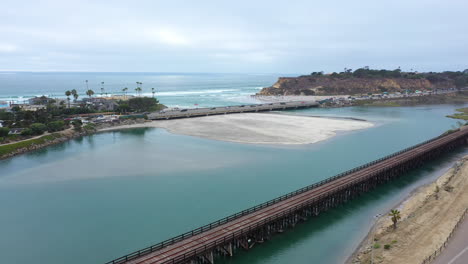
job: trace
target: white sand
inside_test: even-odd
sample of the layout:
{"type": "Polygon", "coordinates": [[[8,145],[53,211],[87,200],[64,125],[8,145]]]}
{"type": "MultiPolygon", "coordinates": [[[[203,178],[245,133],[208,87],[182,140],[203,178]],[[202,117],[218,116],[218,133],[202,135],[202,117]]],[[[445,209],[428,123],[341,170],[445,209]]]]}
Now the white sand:
{"type": "Polygon", "coordinates": [[[173,133],[224,141],[243,143],[266,144],[310,144],[325,140],[336,135],[336,131],[347,131],[368,128],[372,126],[372,123],[363,121],[333,119],[313,117],[263,113],[245,113],[241,114],[224,115],[172,120],[155,121],[132,125],[122,126],[118,126],[102,129],[99,131],[106,131],[119,129],[143,127],[152,127],[163,128],[173,133]]]}

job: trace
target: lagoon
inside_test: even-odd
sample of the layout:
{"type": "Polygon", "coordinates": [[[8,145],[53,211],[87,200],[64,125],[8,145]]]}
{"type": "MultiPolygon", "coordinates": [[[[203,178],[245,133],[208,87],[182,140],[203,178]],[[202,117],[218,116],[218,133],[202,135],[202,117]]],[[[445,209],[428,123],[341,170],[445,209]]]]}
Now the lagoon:
{"type": "MultiPolygon", "coordinates": [[[[336,117],[351,117],[369,120],[376,125],[368,129],[341,133],[334,138],[314,144],[296,146],[241,144],[173,134],[159,128],[139,129],[108,132],[85,137],[9,159],[0,162],[0,252],[4,262],[22,264],[34,261],[47,264],[103,263],[127,253],[147,246],[283,194],[436,136],[453,127],[457,121],[444,117],[461,106],[451,105],[410,107],[376,108],[359,107],[289,111],[288,114],[336,117]]],[[[332,210],[246,253],[225,261],[232,264],[251,263],[340,263],[350,254],[368,230],[374,215],[393,206],[414,187],[433,178],[464,150],[461,150],[365,195],[347,204],[332,210]]]]}

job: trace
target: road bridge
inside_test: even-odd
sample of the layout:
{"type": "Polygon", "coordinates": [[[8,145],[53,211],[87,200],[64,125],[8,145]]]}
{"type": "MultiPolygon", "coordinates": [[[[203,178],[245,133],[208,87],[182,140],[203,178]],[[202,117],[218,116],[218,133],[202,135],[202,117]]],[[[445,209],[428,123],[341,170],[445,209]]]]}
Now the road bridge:
{"type": "Polygon", "coordinates": [[[202,116],[219,115],[238,113],[252,113],[259,112],[284,110],[301,109],[314,107],[318,107],[319,103],[312,101],[295,101],[293,102],[280,102],[260,104],[245,105],[229,106],[222,107],[200,108],[174,109],[176,110],[165,110],[148,114],[148,119],[155,120],[160,120],[182,118],[198,117],[202,116]]]}
{"type": "Polygon", "coordinates": [[[325,211],[348,201],[410,170],[420,166],[426,162],[467,143],[468,129],[459,129],[371,162],[311,185],[235,214],[146,248],[132,253],[111,261],[106,264],[158,264],[181,263],[214,263],[216,258],[233,256],[237,250],[248,250],[258,243],[263,243],[277,234],[325,211]]]}

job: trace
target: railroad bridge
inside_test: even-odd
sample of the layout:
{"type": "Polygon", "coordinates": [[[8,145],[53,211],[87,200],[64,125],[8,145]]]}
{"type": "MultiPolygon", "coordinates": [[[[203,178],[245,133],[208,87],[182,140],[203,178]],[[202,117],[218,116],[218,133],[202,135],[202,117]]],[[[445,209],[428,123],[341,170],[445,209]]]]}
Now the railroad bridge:
{"type": "Polygon", "coordinates": [[[256,244],[269,240],[274,235],[294,226],[331,208],[341,204],[390,180],[410,170],[420,166],[426,162],[467,143],[468,127],[464,127],[379,159],[329,178],[235,214],[146,248],[132,253],[111,261],[106,264],[158,264],[181,263],[214,263],[216,258],[232,256],[238,250],[248,250],[256,244]]]}

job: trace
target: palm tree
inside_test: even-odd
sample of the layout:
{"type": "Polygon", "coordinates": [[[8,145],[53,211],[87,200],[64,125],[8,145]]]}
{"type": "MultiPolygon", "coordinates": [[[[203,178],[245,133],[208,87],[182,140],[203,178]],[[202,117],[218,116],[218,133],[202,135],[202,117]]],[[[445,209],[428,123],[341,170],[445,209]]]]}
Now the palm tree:
{"type": "Polygon", "coordinates": [[[138,86],[135,90],[138,96],[142,95],[141,94],[142,89],[139,87],[138,86]]]}
{"type": "Polygon", "coordinates": [[[126,87],[121,90],[124,92],[124,97],[126,100],[126,96],[128,88],[126,87]]]}
{"type": "Polygon", "coordinates": [[[103,96],[104,92],[104,82],[101,82],[101,98],[103,96]]]}
{"type": "Polygon", "coordinates": [[[87,90],[86,92],[86,96],[87,94],[91,99],[92,95],[94,95],[94,91],[92,90],[87,90]]]}
{"type": "Polygon", "coordinates": [[[155,96],[155,88],[150,88],[152,89],[153,99],[155,96]]]}
{"type": "Polygon", "coordinates": [[[74,88],[71,92],[72,96],[73,94],[74,102],[76,102],[76,100],[77,100],[79,96],[76,90],[74,88]]]}
{"type": "Polygon", "coordinates": [[[88,84],[88,80],[85,80],[86,85],[86,89],[89,90],[88,84]]]}
{"type": "Polygon", "coordinates": [[[65,94],[67,97],[68,104],[68,108],[70,108],[70,97],[71,93],[68,89],[65,93],[65,94]]]}
{"type": "Polygon", "coordinates": [[[394,229],[398,228],[397,227],[397,224],[398,220],[402,219],[401,218],[400,213],[400,211],[396,209],[392,209],[390,213],[389,212],[389,216],[391,216],[391,221],[392,219],[394,229]]]}

